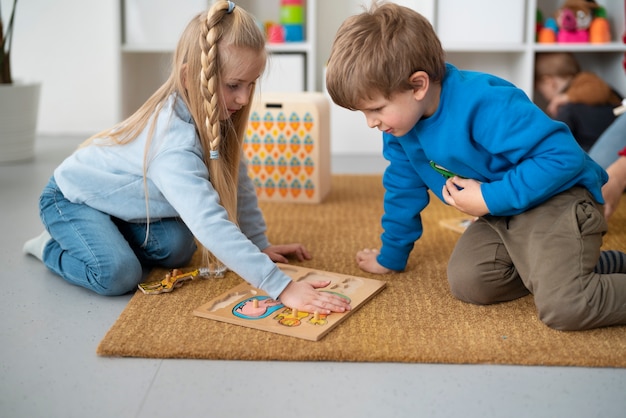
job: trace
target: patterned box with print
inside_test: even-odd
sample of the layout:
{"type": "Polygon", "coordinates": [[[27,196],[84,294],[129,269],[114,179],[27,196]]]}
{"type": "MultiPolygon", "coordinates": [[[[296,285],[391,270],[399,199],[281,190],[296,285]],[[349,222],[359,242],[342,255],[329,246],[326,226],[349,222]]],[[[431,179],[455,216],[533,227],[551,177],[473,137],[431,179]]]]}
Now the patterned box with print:
{"type": "Polygon", "coordinates": [[[330,170],[330,142],[329,105],[328,100],[322,93],[307,92],[303,93],[263,93],[255,98],[252,108],[244,142],[244,153],[249,165],[249,175],[253,180],[259,200],[272,201],[314,203],[321,203],[330,190],[331,175],[330,170]]]}

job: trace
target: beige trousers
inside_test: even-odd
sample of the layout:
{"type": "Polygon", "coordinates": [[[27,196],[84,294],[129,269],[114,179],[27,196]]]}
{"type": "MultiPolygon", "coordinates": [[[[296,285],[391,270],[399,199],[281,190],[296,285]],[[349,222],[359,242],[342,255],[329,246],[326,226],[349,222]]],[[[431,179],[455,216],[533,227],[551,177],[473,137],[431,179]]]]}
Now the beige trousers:
{"type": "Polygon", "coordinates": [[[452,294],[460,300],[476,304],[490,304],[512,300],[532,293],[540,320],[551,328],[563,330],[581,330],[626,323],[626,274],[594,274],[594,268],[598,262],[603,235],[608,228],[602,213],[603,209],[584,188],[576,187],[557,195],[539,206],[516,216],[507,217],[483,216],[471,225],[460,238],[451,256],[448,266],[448,278],[452,294]]]}

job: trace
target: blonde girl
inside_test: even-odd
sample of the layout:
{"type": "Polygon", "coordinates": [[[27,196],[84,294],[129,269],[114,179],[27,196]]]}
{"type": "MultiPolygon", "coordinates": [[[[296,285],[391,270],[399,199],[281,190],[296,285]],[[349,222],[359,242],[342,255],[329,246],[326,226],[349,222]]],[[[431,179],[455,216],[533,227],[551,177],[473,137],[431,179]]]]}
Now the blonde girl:
{"type": "Polygon", "coordinates": [[[287,262],[287,255],[302,260],[311,258],[302,244],[270,245],[265,233],[266,228],[242,154],[242,141],[257,80],[264,70],[266,61],[265,37],[253,17],[231,1],[218,1],[207,11],[196,16],[185,29],[174,53],[172,72],[166,82],[128,119],[90,138],[58,167],[40,197],[40,214],[47,231],[25,244],[24,251],[42,260],[47,267],[67,281],[105,295],[119,295],[135,290],[149,269],[156,266],[170,268],[184,266],[196,251],[196,242],[200,242],[206,261],[211,254],[254,286],[262,289],[288,306],[321,313],[342,312],[350,308],[342,298],[315,290],[328,282],[309,284],[292,282],[273,262],[287,262]]]}

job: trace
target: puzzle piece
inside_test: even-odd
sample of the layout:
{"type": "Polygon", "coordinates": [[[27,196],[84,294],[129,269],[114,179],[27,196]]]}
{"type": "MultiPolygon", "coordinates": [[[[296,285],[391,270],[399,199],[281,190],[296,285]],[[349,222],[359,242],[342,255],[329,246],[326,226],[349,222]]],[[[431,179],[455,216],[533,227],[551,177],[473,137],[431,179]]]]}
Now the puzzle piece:
{"type": "Polygon", "coordinates": [[[139,283],[138,287],[143,293],[152,295],[171,292],[176,288],[182,286],[184,283],[197,277],[207,278],[211,276],[218,277],[222,277],[226,270],[226,266],[221,266],[216,270],[209,268],[201,268],[185,273],[178,269],[174,269],[166,274],[164,279],[159,281],[139,283]]]}

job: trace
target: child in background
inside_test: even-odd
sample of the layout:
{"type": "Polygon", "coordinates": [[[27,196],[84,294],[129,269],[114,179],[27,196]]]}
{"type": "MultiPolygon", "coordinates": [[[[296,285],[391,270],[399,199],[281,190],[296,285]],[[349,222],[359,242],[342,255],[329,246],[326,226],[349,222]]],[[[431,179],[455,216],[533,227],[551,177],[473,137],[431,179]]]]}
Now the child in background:
{"type": "Polygon", "coordinates": [[[479,217],[459,238],[448,264],[448,278],[452,294],[463,301],[478,304],[489,304],[513,300],[532,292],[540,320],[552,328],[564,330],[579,330],[626,323],[626,254],[618,251],[601,251],[602,237],[608,227],[602,213],[601,187],[608,175],[578,145],[565,125],[554,121],[528,99],[525,93],[505,80],[487,74],[460,70],[444,61],[444,52],[437,36],[427,19],[411,9],[394,4],[374,4],[369,11],[348,18],[338,29],[327,65],[326,82],[331,99],[342,107],[363,112],[370,127],[382,131],[383,153],[389,164],[382,178],[385,189],[382,242],[381,249],[363,249],[356,254],[356,261],[363,271],[381,274],[404,270],[410,253],[422,233],[421,211],[429,204],[429,190],[446,203],[469,215],[479,217]],[[431,161],[454,173],[447,179],[431,167],[431,161]]]}
{"type": "Polygon", "coordinates": [[[626,146],[623,149],[619,151],[617,160],[610,165],[607,169],[609,179],[602,189],[603,196],[605,200],[605,216],[608,220],[617,207],[622,196],[626,190],[626,146]]]}
{"type": "Polygon", "coordinates": [[[573,54],[564,52],[540,53],[536,55],[535,72],[535,78],[536,88],[547,102],[547,112],[552,117],[567,124],[577,141],[585,151],[589,151],[592,146],[605,129],[612,123],[615,118],[612,110],[621,103],[621,98],[614,90],[599,77],[593,73],[581,71],[580,67],[573,54]]]}
{"type": "Polygon", "coordinates": [[[210,253],[251,284],[287,306],[310,312],[344,312],[350,308],[345,299],[316,289],[330,284],[322,281],[312,284],[293,282],[273,262],[286,262],[289,255],[301,260],[311,258],[302,244],[271,245],[265,234],[265,225],[242,154],[242,145],[255,85],[266,65],[265,37],[253,17],[230,1],[218,1],[210,9],[194,18],[186,28],[175,51],[172,71],[168,79],[138,111],[123,122],[90,138],[59,166],[41,195],[39,212],[47,231],[25,244],[24,250],[42,260],[48,268],[69,282],[105,295],[119,295],[135,290],[147,269],[157,266],[169,268],[182,266],[189,262],[196,249],[195,238],[202,245],[205,256],[210,253]]]}
{"type": "Polygon", "coordinates": [[[592,149],[589,155],[596,161],[602,160],[606,165],[606,170],[609,176],[609,179],[602,189],[603,196],[605,201],[604,211],[606,219],[609,219],[619,204],[620,200],[626,189],[626,113],[620,115],[600,137],[592,149]]]}
{"type": "Polygon", "coordinates": [[[618,116],[615,120],[601,135],[589,151],[590,157],[602,167],[606,170],[609,166],[615,162],[618,158],[617,152],[626,146],[626,113],[625,113],[618,116]]]}

